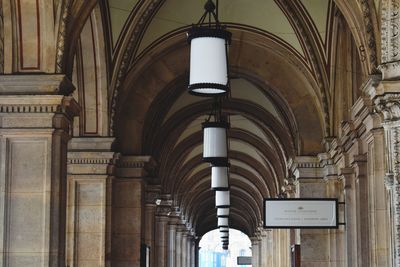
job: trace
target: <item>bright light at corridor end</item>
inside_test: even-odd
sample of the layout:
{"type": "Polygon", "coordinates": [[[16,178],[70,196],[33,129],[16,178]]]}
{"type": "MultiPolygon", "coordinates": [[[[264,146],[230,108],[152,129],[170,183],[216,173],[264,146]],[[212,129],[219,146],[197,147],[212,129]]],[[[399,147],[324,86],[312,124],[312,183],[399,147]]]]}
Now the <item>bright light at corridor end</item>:
{"type": "Polygon", "coordinates": [[[208,232],[201,238],[199,245],[200,248],[199,253],[199,267],[221,266],[225,266],[230,267],[237,266],[237,256],[244,256],[251,257],[251,242],[248,236],[242,232],[235,229],[229,229],[229,240],[222,240],[219,235],[219,229],[208,232]],[[224,249],[224,244],[227,249],[224,249]]]}

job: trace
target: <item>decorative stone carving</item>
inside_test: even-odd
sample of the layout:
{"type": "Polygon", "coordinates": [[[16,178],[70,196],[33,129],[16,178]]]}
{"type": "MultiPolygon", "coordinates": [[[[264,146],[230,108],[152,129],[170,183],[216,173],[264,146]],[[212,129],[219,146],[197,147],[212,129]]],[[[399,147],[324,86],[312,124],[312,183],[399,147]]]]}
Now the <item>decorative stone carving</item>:
{"type": "Polygon", "coordinates": [[[375,106],[378,112],[380,112],[382,115],[385,123],[395,122],[399,120],[400,118],[400,95],[396,94],[386,94],[384,95],[379,97],[375,99],[375,106]]]}
{"type": "Polygon", "coordinates": [[[66,1],[62,1],[62,8],[61,13],[62,11],[61,17],[59,23],[58,35],[57,39],[56,58],[56,73],[62,73],[63,71],[63,60],[65,47],[66,39],[66,34],[67,34],[66,30],[68,23],[70,15],[70,10],[72,1],[70,0],[64,0],[66,1]]]}
{"type": "Polygon", "coordinates": [[[296,193],[296,189],[299,183],[294,177],[290,177],[286,179],[284,179],[284,184],[281,189],[282,189],[282,194],[284,194],[284,196],[288,198],[295,197],[296,193]]]}
{"type": "MultiPolygon", "coordinates": [[[[400,60],[399,46],[400,42],[399,25],[400,27],[400,18],[399,14],[400,10],[400,0],[388,0],[386,1],[382,1],[382,27],[381,31],[382,53],[382,63],[394,62],[400,60]]],[[[399,74],[398,72],[397,78],[399,74]]]]}
{"type": "Polygon", "coordinates": [[[386,151],[386,157],[387,161],[386,164],[388,173],[385,178],[385,185],[387,189],[391,191],[392,197],[392,208],[394,223],[394,258],[396,266],[400,266],[400,94],[397,93],[399,83],[396,81],[390,82],[386,81],[382,81],[378,88],[374,100],[377,112],[379,112],[384,119],[383,124],[385,129],[386,143],[387,146],[386,151]]]}
{"type": "Polygon", "coordinates": [[[371,13],[370,1],[366,0],[361,0],[360,2],[363,14],[364,24],[367,36],[366,35],[367,40],[365,41],[367,41],[366,45],[368,46],[369,56],[369,60],[370,66],[372,71],[376,70],[377,64],[377,59],[376,42],[373,25],[371,13]]]}

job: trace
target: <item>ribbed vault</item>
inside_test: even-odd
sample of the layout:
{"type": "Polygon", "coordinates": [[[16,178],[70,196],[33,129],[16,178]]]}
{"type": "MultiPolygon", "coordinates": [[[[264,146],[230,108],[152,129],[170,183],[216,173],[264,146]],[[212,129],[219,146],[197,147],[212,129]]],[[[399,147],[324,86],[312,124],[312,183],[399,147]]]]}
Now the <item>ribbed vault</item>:
{"type": "MultiPolygon", "coordinates": [[[[325,1],[318,8],[326,9],[326,20],[318,16],[317,8],[307,14],[305,10],[311,6],[307,1],[292,3],[288,1],[274,1],[275,7],[279,7],[293,34],[297,37],[296,41],[274,34],[267,26],[259,27],[244,23],[235,23],[235,19],[226,22],[233,35],[229,56],[232,89],[229,98],[225,100],[222,109],[223,115],[230,119],[229,142],[231,201],[231,226],[252,236],[262,222],[262,202],[264,197],[275,197],[280,194],[284,179],[288,177],[288,160],[297,155],[314,155],[323,151],[322,140],[330,134],[329,116],[330,94],[328,89],[329,77],[326,66],[329,55],[330,33],[321,29],[330,29],[332,11],[335,7],[331,1],[325,1]],[[294,9],[302,9],[301,14],[291,17],[294,9]],[[313,19],[318,21],[317,25],[312,24],[313,19]]],[[[186,91],[189,61],[189,52],[185,34],[188,27],[181,25],[173,27],[169,24],[158,33],[154,32],[159,14],[165,11],[165,1],[158,1],[149,11],[154,15],[160,12],[152,21],[150,13],[143,13],[145,26],[135,32],[143,38],[141,45],[139,40],[126,44],[128,36],[121,36],[116,44],[116,68],[122,61],[121,49],[125,46],[128,60],[118,72],[115,68],[111,85],[114,91],[112,102],[112,123],[117,139],[117,150],[126,155],[151,155],[158,164],[152,183],[161,185],[162,194],[170,195],[184,218],[200,236],[216,227],[216,212],[214,206],[214,194],[210,189],[210,167],[202,161],[202,124],[211,108],[212,100],[190,96],[186,91]]],[[[122,31],[129,35],[133,30],[127,23],[122,31]]],[[[138,3],[134,10],[140,14],[141,7],[138,3]]],[[[131,15],[127,21],[135,22],[131,15]]]]}
{"type": "MultiPolygon", "coordinates": [[[[232,74],[231,96],[224,102],[222,109],[223,115],[230,118],[229,143],[231,197],[232,205],[231,216],[232,226],[252,236],[262,222],[262,201],[264,197],[274,197],[280,194],[283,181],[287,176],[287,160],[299,153],[312,154],[322,150],[317,140],[322,140],[324,123],[323,118],[314,115],[321,114],[315,82],[301,59],[296,57],[288,59],[284,53],[292,53],[273,41],[266,35],[240,28],[233,28],[235,36],[230,54],[232,74]],[[287,75],[288,79],[275,79],[279,75],[287,75]],[[288,61],[296,61],[297,65],[288,65],[288,61]],[[315,131],[307,131],[311,125],[315,131]],[[262,42],[256,38],[264,38],[262,42]]],[[[151,155],[158,163],[156,182],[161,184],[162,192],[171,195],[187,222],[201,235],[216,227],[216,212],[214,206],[214,194],[210,189],[210,170],[207,164],[202,163],[202,132],[201,125],[211,108],[212,100],[193,97],[186,92],[188,67],[188,52],[183,33],[177,32],[165,42],[153,47],[148,57],[143,57],[135,67],[131,69],[121,92],[118,126],[117,130],[120,150],[125,154],[140,154],[151,155]]]]}

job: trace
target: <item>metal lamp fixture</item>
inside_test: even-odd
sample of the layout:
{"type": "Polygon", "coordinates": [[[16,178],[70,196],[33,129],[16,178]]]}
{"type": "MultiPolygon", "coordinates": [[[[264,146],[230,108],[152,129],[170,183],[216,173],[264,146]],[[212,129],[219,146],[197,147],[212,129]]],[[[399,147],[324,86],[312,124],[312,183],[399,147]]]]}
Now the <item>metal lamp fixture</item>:
{"type": "Polygon", "coordinates": [[[228,178],[229,172],[229,168],[227,163],[225,164],[221,164],[224,166],[219,166],[213,165],[211,168],[211,188],[214,190],[228,190],[229,188],[229,176],[228,178]]]}
{"type": "Polygon", "coordinates": [[[228,208],[217,208],[217,217],[229,217],[230,209],[228,208]]]}
{"type": "Polygon", "coordinates": [[[229,227],[229,225],[228,218],[219,217],[218,220],[218,227],[229,227]]]}
{"type": "Polygon", "coordinates": [[[215,197],[216,201],[216,208],[229,208],[230,206],[230,191],[226,190],[228,191],[216,191],[215,197]]]}
{"type": "Polygon", "coordinates": [[[229,91],[228,62],[227,48],[231,41],[231,33],[222,27],[218,19],[218,0],[215,5],[212,0],[208,0],[204,6],[205,12],[197,24],[188,31],[187,38],[190,45],[190,74],[188,90],[192,95],[207,96],[215,96],[222,95],[229,91]],[[213,18],[216,23],[211,23],[213,18]],[[208,23],[204,23],[208,17],[208,23]]]}
{"type": "Polygon", "coordinates": [[[229,127],[229,123],[221,121],[209,122],[211,121],[207,121],[202,124],[203,130],[203,161],[211,163],[216,166],[226,166],[228,161],[228,151],[227,134],[227,130],[229,127]]]}
{"type": "Polygon", "coordinates": [[[229,233],[227,232],[220,232],[220,236],[221,238],[228,237],[229,237],[229,233]]]}
{"type": "Polygon", "coordinates": [[[220,226],[219,231],[226,231],[224,232],[228,231],[229,233],[229,227],[221,227],[220,226]]]}

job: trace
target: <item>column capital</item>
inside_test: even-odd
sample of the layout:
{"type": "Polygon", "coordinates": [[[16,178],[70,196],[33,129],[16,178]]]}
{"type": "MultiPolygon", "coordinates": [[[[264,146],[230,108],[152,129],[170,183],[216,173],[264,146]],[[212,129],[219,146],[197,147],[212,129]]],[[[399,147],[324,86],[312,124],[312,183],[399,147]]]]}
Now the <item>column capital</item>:
{"type": "Polygon", "coordinates": [[[290,159],[288,165],[291,172],[295,178],[296,181],[299,181],[303,179],[320,179],[326,177],[333,176],[331,175],[337,176],[337,168],[332,159],[328,153],[322,153],[317,156],[299,156],[290,159]]]}
{"type": "Polygon", "coordinates": [[[339,172],[339,179],[345,180],[344,181],[344,188],[347,189],[348,189],[352,187],[352,179],[354,179],[354,177],[355,173],[354,168],[350,167],[346,168],[341,168],[339,172]]]}
{"type": "Polygon", "coordinates": [[[388,127],[392,126],[396,126],[400,125],[399,120],[400,122],[400,80],[385,80],[380,82],[378,86],[375,88],[370,89],[369,93],[374,102],[376,111],[382,116],[384,126],[388,127]]]}
{"type": "Polygon", "coordinates": [[[77,175],[94,174],[112,174],[111,167],[115,161],[115,153],[111,151],[111,146],[115,138],[109,138],[95,137],[93,138],[72,138],[68,145],[67,164],[68,162],[68,173],[72,175],[77,174],[77,175]]]}
{"type": "Polygon", "coordinates": [[[156,212],[156,216],[163,217],[165,217],[167,221],[168,219],[169,221],[169,217],[172,211],[172,200],[171,200],[169,195],[161,195],[161,198],[156,200],[156,206],[157,204],[156,212]]]}
{"type": "Polygon", "coordinates": [[[152,205],[156,206],[156,204],[161,198],[161,186],[157,185],[146,185],[145,201],[146,205],[152,205]]]}
{"type": "Polygon", "coordinates": [[[296,193],[296,190],[299,183],[294,177],[284,178],[284,183],[282,187],[281,188],[283,194],[287,197],[295,197],[296,193]]]}
{"type": "Polygon", "coordinates": [[[157,165],[154,159],[150,156],[128,156],[120,155],[117,162],[116,175],[122,178],[140,178],[147,177],[153,173],[157,165]]]}

